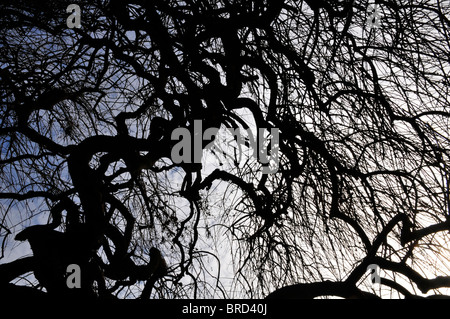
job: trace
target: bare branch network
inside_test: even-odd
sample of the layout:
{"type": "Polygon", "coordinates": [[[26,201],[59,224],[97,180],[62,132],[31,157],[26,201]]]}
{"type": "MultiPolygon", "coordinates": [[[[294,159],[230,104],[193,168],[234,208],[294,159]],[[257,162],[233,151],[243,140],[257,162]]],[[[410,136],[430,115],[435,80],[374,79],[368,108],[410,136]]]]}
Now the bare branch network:
{"type": "Polygon", "coordinates": [[[1,241],[0,290],[12,296],[82,298],[328,298],[403,298],[446,297],[449,288],[450,174],[449,108],[450,64],[449,1],[382,1],[242,0],[139,0],[53,1],[10,0],[0,3],[0,237],[1,241]]]}

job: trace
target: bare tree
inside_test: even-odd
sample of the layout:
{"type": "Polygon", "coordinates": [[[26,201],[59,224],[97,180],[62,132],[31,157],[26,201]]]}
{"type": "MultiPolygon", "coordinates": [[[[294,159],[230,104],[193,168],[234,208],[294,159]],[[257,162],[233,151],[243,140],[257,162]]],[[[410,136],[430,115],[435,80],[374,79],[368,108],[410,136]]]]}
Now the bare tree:
{"type": "Polygon", "coordinates": [[[332,296],[354,298],[443,296],[450,284],[447,243],[450,228],[449,155],[449,19],[450,4],[438,1],[313,1],[140,0],[130,1],[81,1],[81,28],[69,28],[66,22],[68,1],[49,1],[45,6],[31,1],[13,1],[0,5],[1,181],[2,257],[17,249],[18,241],[29,241],[33,254],[0,265],[0,288],[11,293],[96,298],[164,298],[241,297],[310,298],[332,296]],[[181,154],[187,161],[174,160],[173,151],[180,142],[172,135],[177,129],[191,133],[193,147],[200,147],[201,162],[195,161],[199,152],[181,154]],[[66,287],[68,264],[80,265],[82,276],[81,290],[66,287]],[[203,138],[210,129],[243,131],[241,138],[203,138]],[[374,264],[380,266],[380,285],[372,285],[367,267],[374,264]],[[269,132],[278,132],[280,137],[253,149],[256,141],[268,142],[269,132]],[[264,148],[272,161],[266,161],[260,150],[264,148]]]}

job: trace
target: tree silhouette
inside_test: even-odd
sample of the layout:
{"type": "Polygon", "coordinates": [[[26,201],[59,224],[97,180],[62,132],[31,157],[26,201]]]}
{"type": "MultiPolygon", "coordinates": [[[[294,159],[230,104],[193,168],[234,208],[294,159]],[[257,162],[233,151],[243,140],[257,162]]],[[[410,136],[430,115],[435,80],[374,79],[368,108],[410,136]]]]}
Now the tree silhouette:
{"type": "Polygon", "coordinates": [[[57,0],[40,3],[25,0],[4,2],[0,5],[1,153],[0,161],[2,258],[19,249],[19,241],[29,241],[33,254],[0,264],[0,288],[12,294],[96,298],[182,298],[241,297],[310,298],[332,296],[348,298],[444,297],[450,284],[447,243],[450,227],[449,152],[449,76],[450,65],[449,4],[435,1],[376,1],[376,7],[367,1],[275,1],[193,0],[77,1],[81,9],[81,28],[69,28],[66,23],[68,1],[57,0]],[[215,137],[201,143],[202,163],[173,161],[172,150],[179,141],[172,137],[174,129],[187,129],[195,137],[195,123],[202,123],[200,134],[211,129],[242,130],[241,139],[215,137]],[[266,139],[271,129],[279,131],[279,138],[266,145],[269,155],[280,152],[268,175],[263,170],[267,163],[253,150],[251,140],[266,139]],[[81,267],[83,290],[69,289],[64,285],[67,265],[76,263],[81,267]],[[380,266],[380,285],[372,285],[367,267],[374,264],[380,266]]]}

